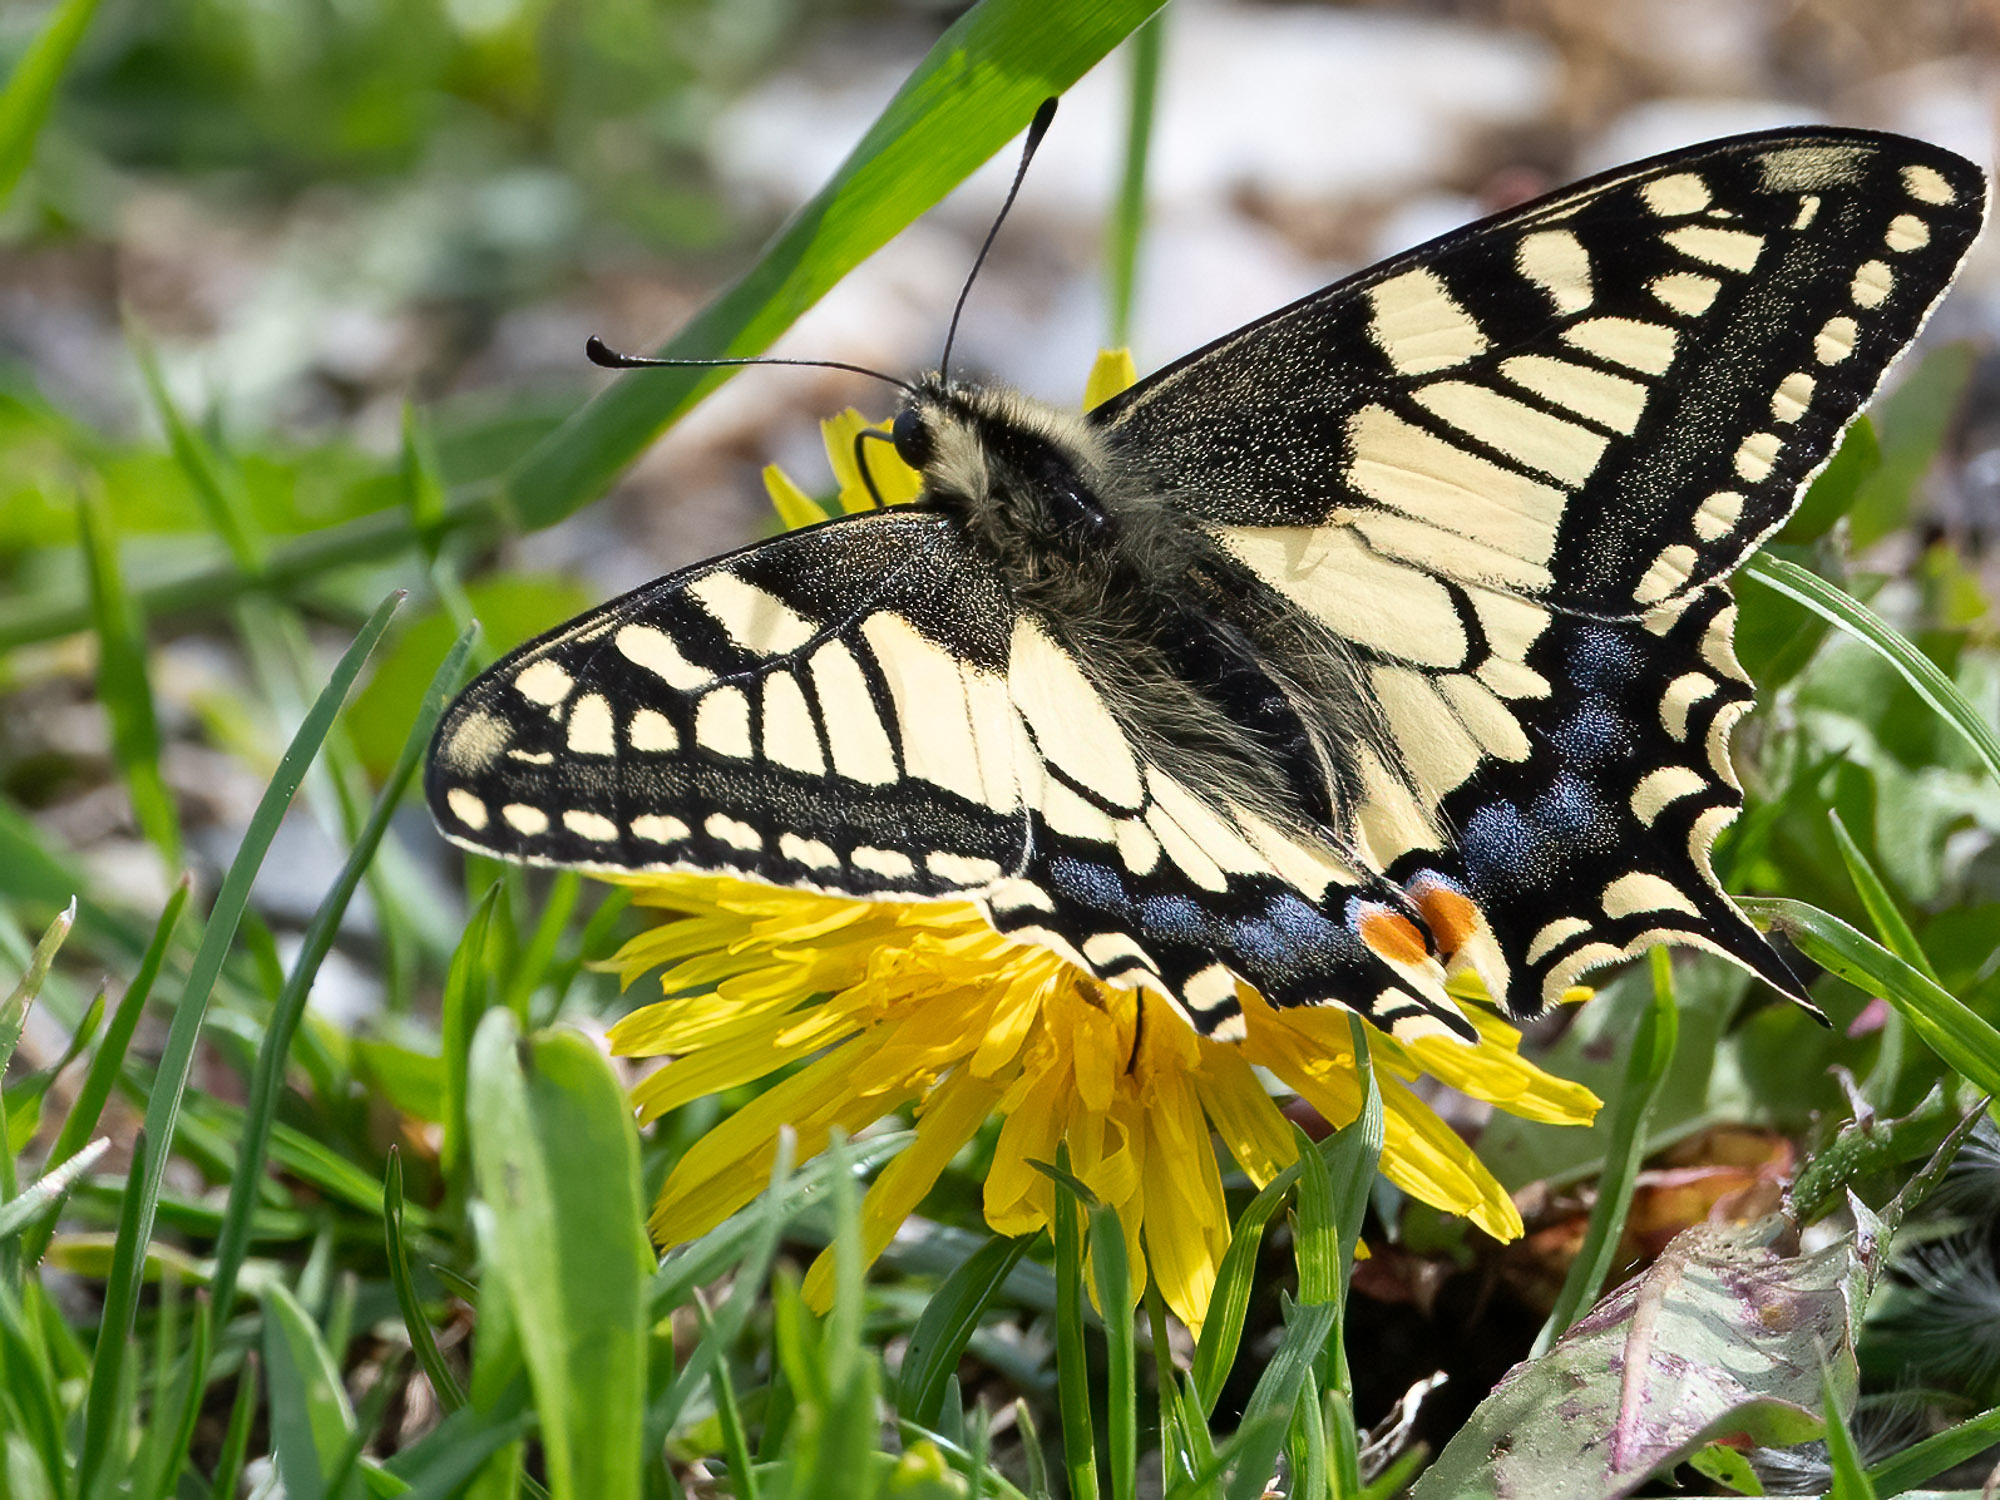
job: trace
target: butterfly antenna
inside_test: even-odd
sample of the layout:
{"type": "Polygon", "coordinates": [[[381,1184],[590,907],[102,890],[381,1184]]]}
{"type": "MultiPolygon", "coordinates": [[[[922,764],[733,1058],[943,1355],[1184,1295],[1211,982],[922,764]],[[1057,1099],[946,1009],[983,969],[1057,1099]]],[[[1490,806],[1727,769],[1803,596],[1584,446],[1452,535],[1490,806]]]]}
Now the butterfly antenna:
{"type": "Polygon", "coordinates": [[[594,364],[611,369],[732,367],[759,365],[826,368],[858,374],[896,386],[914,398],[918,395],[916,387],[901,379],[869,368],[841,361],[754,356],[702,359],[634,356],[614,350],[593,334],[586,341],[586,355],[594,364]]]}
{"type": "Polygon", "coordinates": [[[1054,118],[1058,101],[1052,96],[1040,105],[1028,128],[1020,161],[1008,193],[980,249],[955,305],[939,366],[939,378],[941,382],[947,377],[953,347],[960,319],[972,286],[1023,183],[1028,166],[1054,118]]]}

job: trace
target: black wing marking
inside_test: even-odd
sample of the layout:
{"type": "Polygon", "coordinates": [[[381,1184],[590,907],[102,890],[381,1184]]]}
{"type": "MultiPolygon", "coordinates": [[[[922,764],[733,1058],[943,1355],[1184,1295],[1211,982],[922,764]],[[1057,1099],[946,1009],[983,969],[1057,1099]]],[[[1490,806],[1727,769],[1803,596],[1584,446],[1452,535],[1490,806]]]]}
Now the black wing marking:
{"type": "Polygon", "coordinates": [[[434,816],[454,843],[505,858],[603,871],[703,871],[858,897],[979,899],[999,929],[1049,948],[1111,983],[1154,988],[1183,1006],[1206,1032],[1234,1017],[1239,977],[1279,1004],[1346,1002],[1403,1035],[1466,1028],[1399,890],[1309,837],[1192,793],[1137,752],[1082,669],[1038,622],[1020,614],[953,524],[927,512],[876,512],[780,537],[654,583],[516,651],[471,686],[439,725],[426,781],[434,816]]]}
{"type": "Polygon", "coordinates": [[[604,871],[699,870],[860,897],[933,897],[981,889],[1024,867],[1028,836],[1005,697],[1009,609],[1002,587],[939,516],[903,511],[855,516],[758,544],[643,587],[518,650],[478,679],[446,714],[434,741],[425,784],[434,816],[454,843],[505,858],[604,871]]]}
{"type": "Polygon", "coordinates": [[[1619,169],[1435,241],[1310,296],[1177,362],[1091,414],[1121,453],[1202,522],[1234,527],[1349,526],[1381,555],[1597,617],[1632,617],[1726,574],[1791,511],[1802,488],[1943,292],[1981,224],[1987,192],[1980,172],[1958,156],[1910,139],[1857,131],[1802,128],[1729,139],[1619,169]]]}

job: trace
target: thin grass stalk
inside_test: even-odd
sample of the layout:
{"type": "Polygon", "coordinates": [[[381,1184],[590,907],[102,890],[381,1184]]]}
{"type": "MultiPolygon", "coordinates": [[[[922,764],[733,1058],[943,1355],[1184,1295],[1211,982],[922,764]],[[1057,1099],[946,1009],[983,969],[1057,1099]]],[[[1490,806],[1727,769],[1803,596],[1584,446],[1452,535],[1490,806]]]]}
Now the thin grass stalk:
{"type": "Polygon", "coordinates": [[[1792,562],[1760,553],[1752,557],[1738,576],[1748,577],[1806,607],[1875,651],[1897,671],[1919,696],[1965,739],[1995,779],[2000,781],[2000,734],[1964,697],[1950,678],[1910,641],[1860,601],[1792,562]]]}
{"type": "MultiPolygon", "coordinates": [[[[1844,825],[1837,812],[1828,811],[1829,824],[1850,879],[1884,945],[1934,984],[1939,983],[1937,974],[1885,884],[1844,825]]],[[[1890,1005],[1884,1017],[1875,1067],[1870,1072],[1867,1088],[1872,1103],[1885,1112],[1891,1109],[1902,1073],[1907,1045],[1907,1022],[1899,1009],[1890,1005]]]]}
{"type": "Polygon", "coordinates": [[[1541,1356],[1594,1303],[1613,1265],[1646,1147],[1646,1125],[1675,1052],[1678,1018],[1670,958],[1665,948],[1654,948],[1650,956],[1653,991],[1652,1004],[1640,1024],[1614,1108],[1606,1157],[1584,1242],[1571,1263],[1555,1305],[1532,1347],[1531,1358],[1541,1356]]]}
{"type": "MultiPolygon", "coordinates": [[[[59,1130],[48,1155],[45,1172],[74,1157],[90,1139],[123,1069],[124,1060],[190,892],[191,876],[183,874],[168,898],[132,980],[114,1011],[76,1097],[59,1130]]],[[[57,1226],[57,1213],[51,1212],[24,1234],[21,1251],[26,1264],[39,1263],[57,1226]]]]}
{"type": "MultiPolygon", "coordinates": [[[[1080,1204],[1063,1181],[1056,1182],[1054,1192],[1054,1241],[1057,1290],[1056,1350],[1062,1457],[1071,1497],[1097,1497],[1100,1493],[1095,1457],[1092,1411],[1092,1390],[1085,1339],[1084,1290],[1084,1239],[1080,1204]]],[[[1070,1171],[1067,1144],[1058,1147],[1057,1169],[1066,1177],[1070,1171]]]]}
{"type": "Polygon", "coordinates": [[[323,898],[305,934],[302,947],[269,1018],[249,1088],[243,1128],[211,1284],[210,1318],[219,1326],[231,1313],[236,1282],[247,1251],[256,1190],[261,1182],[287,1060],[313,982],[338,933],[339,926],[423,756],[446,699],[459,680],[474,633],[470,629],[460,636],[434,675],[397,760],[336,881],[323,898]]]}
{"type": "MultiPolygon", "coordinates": [[[[144,1133],[155,1144],[138,1185],[133,1229],[141,1249],[150,1242],[161,1188],[209,998],[248,902],[250,887],[289,804],[352,685],[405,595],[397,590],[376,609],[348,649],[300,727],[258,805],[219,892],[169,1031],[146,1108],[144,1133]]],[[[122,1271],[129,1284],[107,1290],[107,1315],[99,1339],[120,1343],[131,1331],[144,1253],[129,1258],[122,1271]]]]}
{"type": "Polygon", "coordinates": [[[1109,323],[1109,348],[1124,348],[1130,345],[1132,312],[1136,298],[1140,252],[1144,232],[1148,162],[1157,103],[1165,24],[1165,13],[1157,13],[1138,28],[1128,40],[1130,63],[1127,125],[1121,181],[1108,237],[1109,323]]]}

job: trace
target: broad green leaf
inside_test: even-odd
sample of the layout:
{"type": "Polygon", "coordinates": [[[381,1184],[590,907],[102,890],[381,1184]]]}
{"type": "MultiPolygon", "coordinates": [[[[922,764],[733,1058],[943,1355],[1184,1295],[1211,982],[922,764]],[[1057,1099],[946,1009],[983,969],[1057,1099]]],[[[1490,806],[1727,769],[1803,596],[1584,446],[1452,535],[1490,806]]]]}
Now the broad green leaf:
{"type": "Polygon", "coordinates": [[[511,1012],[495,1007],[482,1018],[473,1041],[469,1097],[475,1181],[492,1218],[486,1291],[508,1298],[534,1388],[551,1491],[556,1500],[637,1500],[646,1357],[643,1288],[653,1260],[644,1235],[637,1136],[629,1106],[608,1062],[587,1037],[560,1029],[522,1039],[511,1012]]]}
{"type": "Polygon", "coordinates": [[[1620,1287],[1568,1331],[1545,1356],[1515,1365],[1412,1489],[1412,1500],[1474,1500],[1478,1497],[1532,1496],[1537,1500],[1616,1500],[1725,1434],[1742,1433],[1768,1445],[1794,1444],[1819,1434],[1823,1368],[1847,1399],[1857,1384],[1852,1341],[1884,1248],[1879,1222],[1857,1203],[1857,1233],[1810,1255],[1785,1258],[1770,1247],[1785,1227],[1777,1215],[1746,1226],[1704,1222],[1678,1235],[1649,1270],[1620,1287]]]}

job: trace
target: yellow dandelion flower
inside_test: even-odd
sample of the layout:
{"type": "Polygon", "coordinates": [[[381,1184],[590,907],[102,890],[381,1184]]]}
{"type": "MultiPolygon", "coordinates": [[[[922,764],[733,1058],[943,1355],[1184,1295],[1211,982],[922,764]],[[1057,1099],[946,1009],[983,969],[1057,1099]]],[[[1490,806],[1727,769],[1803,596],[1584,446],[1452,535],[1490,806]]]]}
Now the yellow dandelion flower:
{"type": "MultiPolygon", "coordinates": [[[[668,999],[635,1010],[610,1032],[618,1053],[673,1059],[638,1085],[634,1101],[647,1121],[704,1096],[793,1070],[695,1143],[672,1172],[654,1209],[650,1228],[663,1244],[695,1238],[752,1200],[766,1180],[782,1128],[795,1130],[802,1156],[822,1150],[834,1129],[853,1134],[907,1106],[915,1115],[915,1141],[879,1174],[863,1203],[864,1248],[871,1261],[989,1118],[1001,1120],[983,1202],[987,1222],[1002,1235],[1030,1235],[1053,1225],[1055,1184],[1039,1169],[1067,1145],[1071,1172],[1119,1214],[1136,1276],[1152,1274],[1166,1302],[1189,1327],[1200,1328],[1230,1230],[1215,1140],[1260,1187],[1293,1160],[1296,1140],[1266,1081],[1272,1077],[1337,1127],[1357,1115],[1363,1093],[1344,1010],[1280,1010],[1241,988],[1245,1034],[1235,1043],[1207,1039],[1158,996],[1104,983],[1044,948],[1003,937],[972,902],[862,902],[699,875],[621,877],[639,903],[679,917],[634,939],[607,964],[627,983],[657,968],[668,999]]],[[[1386,1121],[1380,1171],[1410,1195],[1468,1219],[1502,1240],[1520,1233],[1521,1219],[1504,1188],[1410,1085],[1424,1075],[1517,1116],[1560,1123],[1588,1123],[1599,1103],[1586,1088],[1549,1076],[1518,1054],[1519,1033],[1488,1011],[1470,1007],[1480,1041],[1371,1039],[1386,1121]]],[[[851,411],[825,425],[844,510],[873,504],[857,465],[856,438],[866,420],[851,411]]],[[[892,504],[915,496],[918,480],[886,442],[862,445],[875,488],[892,504]]],[[[765,473],[774,504],[787,525],[822,519],[825,512],[774,467],[765,473]]],[[[1088,388],[1094,405],[1132,380],[1129,355],[1101,356],[1088,388]]],[[[830,1264],[824,1256],[808,1278],[808,1293],[828,1294],[830,1264]]]]}

